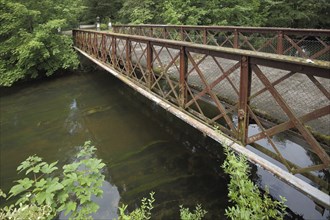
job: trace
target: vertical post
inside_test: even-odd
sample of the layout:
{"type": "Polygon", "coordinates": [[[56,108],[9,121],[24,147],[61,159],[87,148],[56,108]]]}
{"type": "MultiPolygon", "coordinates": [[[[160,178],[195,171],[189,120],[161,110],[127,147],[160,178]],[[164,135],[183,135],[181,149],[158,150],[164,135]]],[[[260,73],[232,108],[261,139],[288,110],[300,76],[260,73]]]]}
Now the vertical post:
{"type": "Polygon", "coordinates": [[[87,49],[88,53],[92,54],[92,43],[91,36],[91,32],[88,32],[88,36],[87,45],[88,51],[87,49]]]}
{"type": "Polygon", "coordinates": [[[164,39],[167,39],[167,29],[168,28],[164,27],[164,34],[163,32],[164,36],[163,35],[164,39]]]}
{"type": "Polygon", "coordinates": [[[85,46],[86,40],[85,33],[80,30],[79,31],[79,37],[80,45],[80,49],[85,50],[85,46]]]}
{"type": "Polygon", "coordinates": [[[111,53],[111,57],[112,65],[115,69],[116,67],[116,40],[115,36],[112,36],[112,40],[111,45],[112,43],[111,49],[112,49],[111,53]]]}
{"type": "Polygon", "coordinates": [[[238,139],[243,143],[241,144],[246,145],[248,134],[249,116],[248,112],[249,98],[251,90],[251,75],[252,77],[251,67],[249,62],[249,58],[245,56],[241,58],[240,79],[239,102],[238,111],[238,139]]]}
{"type": "Polygon", "coordinates": [[[72,32],[73,40],[73,44],[74,46],[78,46],[77,43],[77,34],[76,30],[73,29],[72,32]]]}
{"type": "Polygon", "coordinates": [[[98,15],[96,18],[96,31],[100,31],[100,18],[98,15]]]}
{"type": "Polygon", "coordinates": [[[101,51],[102,57],[102,61],[105,62],[106,62],[107,58],[106,47],[106,35],[104,34],[102,34],[102,53],[101,51]]]}
{"type": "Polygon", "coordinates": [[[126,69],[125,67],[126,71],[126,75],[131,76],[131,43],[130,39],[127,38],[126,41],[126,69]]]}
{"type": "Polygon", "coordinates": [[[184,32],[182,25],[180,28],[181,40],[181,41],[185,41],[184,32]]]}
{"type": "Polygon", "coordinates": [[[83,44],[82,48],[86,53],[88,50],[88,46],[87,48],[88,42],[88,40],[86,32],[83,32],[83,44]]]}
{"type": "Polygon", "coordinates": [[[207,28],[204,28],[203,31],[203,44],[206,45],[207,43],[207,28]]]}
{"type": "Polygon", "coordinates": [[[153,37],[153,28],[151,26],[150,31],[150,37],[153,37]]]}
{"type": "Polygon", "coordinates": [[[150,90],[152,89],[153,81],[153,53],[152,46],[150,41],[148,41],[147,44],[147,86],[150,90]]]}
{"type": "Polygon", "coordinates": [[[234,32],[234,48],[239,48],[239,42],[238,44],[239,40],[238,42],[239,36],[237,29],[235,29],[234,32]]]}
{"type": "Polygon", "coordinates": [[[182,46],[180,49],[180,70],[179,89],[179,106],[184,109],[187,101],[187,90],[186,83],[187,79],[188,61],[187,55],[185,49],[186,51],[186,48],[182,46]]]}
{"type": "Polygon", "coordinates": [[[278,54],[282,55],[283,53],[283,31],[279,31],[278,33],[277,42],[277,54],[278,54]]]}
{"type": "Polygon", "coordinates": [[[142,27],[140,25],[138,28],[138,35],[143,36],[142,33],[142,27]]]}
{"type": "Polygon", "coordinates": [[[93,51],[92,53],[97,59],[98,55],[98,37],[97,35],[99,34],[95,33],[93,35],[93,47],[92,51],[93,51]]]}

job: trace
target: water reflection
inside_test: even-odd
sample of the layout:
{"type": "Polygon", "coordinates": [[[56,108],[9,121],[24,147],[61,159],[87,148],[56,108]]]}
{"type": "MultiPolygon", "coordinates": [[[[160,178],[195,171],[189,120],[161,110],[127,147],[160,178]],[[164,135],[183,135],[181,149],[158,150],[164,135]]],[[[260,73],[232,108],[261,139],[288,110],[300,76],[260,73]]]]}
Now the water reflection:
{"type": "Polygon", "coordinates": [[[65,120],[64,125],[67,131],[70,135],[74,135],[82,131],[83,126],[81,121],[82,121],[79,109],[78,108],[76,99],[74,98],[72,102],[70,104],[70,109],[68,117],[65,120]]]}
{"type": "Polygon", "coordinates": [[[115,185],[111,185],[108,181],[104,181],[102,186],[103,194],[102,198],[100,198],[92,197],[92,201],[96,202],[100,207],[97,213],[96,213],[92,215],[93,219],[118,219],[118,215],[117,212],[119,204],[120,199],[120,195],[118,189],[115,185]]]}
{"type": "MultiPolygon", "coordinates": [[[[103,194],[102,197],[98,197],[92,196],[92,201],[98,204],[99,208],[97,212],[92,214],[93,219],[98,220],[103,220],[118,219],[118,214],[117,212],[119,204],[120,199],[120,195],[118,189],[115,185],[110,184],[108,181],[104,181],[102,185],[103,194]]],[[[69,214],[65,216],[63,211],[59,216],[59,220],[69,219],[69,214]]]]}

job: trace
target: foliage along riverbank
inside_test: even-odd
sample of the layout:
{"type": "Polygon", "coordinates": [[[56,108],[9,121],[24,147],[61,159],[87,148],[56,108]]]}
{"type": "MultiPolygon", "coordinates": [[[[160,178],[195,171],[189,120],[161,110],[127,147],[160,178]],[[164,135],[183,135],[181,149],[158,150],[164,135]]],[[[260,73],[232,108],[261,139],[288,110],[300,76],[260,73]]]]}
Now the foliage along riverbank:
{"type": "MultiPolygon", "coordinates": [[[[63,166],[61,175],[54,175],[54,171],[59,170],[56,165],[58,161],[51,163],[44,162],[41,158],[35,155],[29,157],[18,166],[17,172],[25,172],[25,177],[14,182],[18,183],[10,189],[8,199],[15,197],[19,197],[15,204],[4,207],[0,209],[0,219],[53,219],[59,216],[62,212],[70,219],[92,219],[91,214],[97,212],[99,205],[92,200],[93,196],[100,197],[103,193],[101,187],[105,177],[102,173],[102,168],[107,165],[100,160],[95,157],[96,148],[92,146],[90,141],[86,141],[77,155],[75,161],[69,164],[63,166]]],[[[257,186],[249,179],[250,169],[246,159],[242,156],[236,156],[227,146],[225,149],[226,159],[222,166],[225,172],[230,175],[229,192],[229,197],[234,206],[226,208],[226,216],[230,219],[236,220],[237,219],[245,220],[254,219],[282,219],[286,213],[285,199],[281,197],[282,201],[274,201],[270,199],[267,191],[262,195],[257,186]]],[[[150,192],[150,199],[144,198],[141,201],[141,206],[137,208],[130,213],[126,211],[127,205],[122,204],[119,208],[119,219],[126,220],[142,220],[151,219],[155,192],[150,192]]],[[[181,204],[180,209],[180,218],[184,220],[202,220],[208,211],[202,209],[201,205],[197,205],[194,211],[190,212],[189,208],[184,208],[181,204]]],[[[0,196],[5,198],[8,196],[0,190],[0,196]]]]}
{"type": "Polygon", "coordinates": [[[301,28],[330,28],[330,20],[328,19],[330,11],[330,2],[326,0],[295,0],[291,1],[273,0],[214,0],[210,1],[198,0],[194,1],[188,0],[168,0],[164,1],[154,0],[115,0],[110,2],[106,0],[47,0],[38,2],[31,0],[0,0],[0,20],[1,24],[0,35],[0,86],[9,86],[22,79],[53,75],[57,70],[70,69],[77,69],[79,62],[76,52],[72,48],[72,40],[70,36],[60,34],[61,30],[77,27],[79,23],[89,23],[94,24],[97,16],[100,17],[102,24],[110,21],[114,23],[155,24],[213,25],[262,26],[267,26],[301,28]]]}
{"type": "Polygon", "coordinates": [[[80,1],[59,0],[51,1],[53,0],[39,2],[31,1],[18,1],[0,0],[0,19],[1,23],[0,36],[0,86],[9,86],[18,81],[25,78],[36,78],[39,76],[50,76],[60,69],[74,69],[78,67],[79,62],[78,57],[72,47],[73,42],[70,36],[63,35],[59,33],[60,29],[73,25],[76,21],[77,16],[82,12],[83,7],[80,1]]]}

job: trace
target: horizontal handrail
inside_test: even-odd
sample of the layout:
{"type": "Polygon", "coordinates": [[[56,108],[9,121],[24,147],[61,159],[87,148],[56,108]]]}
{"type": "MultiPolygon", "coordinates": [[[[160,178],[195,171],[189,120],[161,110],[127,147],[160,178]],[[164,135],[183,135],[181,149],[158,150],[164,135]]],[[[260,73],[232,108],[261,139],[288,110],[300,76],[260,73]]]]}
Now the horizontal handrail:
{"type": "Polygon", "coordinates": [[[221,30],[228,31],[239,30],[243,31],[260,32],[264,33],[275,32],[281,32],[291,34],[308,34],[312,36],[326,36],[330,37],[330,29],[303,29],[291,28],[269,27],[253,27],[231,26],[219,26],[213,25],[215,26],[195,25],[173,25],[151,24],[143,24],[139,25],[127,24],[115,24],[111,26],[114,28],[131,28],[129,27],[136,28],[166,28],[187,29],[194,30],[192,29],[201,30],[207,29],[212,30],[221,30]]]}
{"type": "Polygon", "coordinates": [[[250,27],[228,26],[204,26],[182,25],[155,25],[113,25],[114,32],[121,33],[139,35],[160,38],[178,40],[210,45],[214,45],[226,47],[237,48],[248,50],[259,51],[283,55],[296,56],[306,58],[330,61],[330,29],[301,29],[287,28],[265,27],[250,27]]]}
{"type": "Polygon", "coordinates": [[[221,53],[229,55],[238,60],[243,56],[247,56],[252,58],[252,60],[256,59],[261,60],[265,60],[269,61],[269,65],[270,67],[275,65],[278,68],[299,71],[299,72],[309,74],[315,75],[324,78],[330,78],[329,69],[330,71],[330,62],[326,61],[318,60],[311,60],[303,58],[287,56],[254,51],[249,51],[241,49],[232,48],[220,47],[209,45],[204,45],[188,42],[171,40],[158,38],[154,38],[143,36],[124,34],[102,31],[101,31],[74,29],[74,31],[95,33],[108,36],[113,36],[118,38],[136,40],[142,42],[152,42],[153,44],[166,45],[176,48],[184,47],[194,49],[200,51],[209,51],[221,53]]]}

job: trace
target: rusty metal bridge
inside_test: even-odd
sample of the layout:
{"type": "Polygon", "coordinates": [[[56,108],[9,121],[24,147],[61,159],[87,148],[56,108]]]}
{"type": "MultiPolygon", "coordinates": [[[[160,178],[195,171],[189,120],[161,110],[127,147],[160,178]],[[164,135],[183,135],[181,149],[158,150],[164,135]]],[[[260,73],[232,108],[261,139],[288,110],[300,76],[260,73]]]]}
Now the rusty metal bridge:
{"type": "Polygon", "coordinates": [[[75,49],[140,93],[222,144],[230,146],[237,152],[246,156],[252,162],[261,166],[310,197],[321,206],[330,209],[329,183],[330,151],[330,30],[305,30],[270,28],[213,27],[203,26],[126,25],[114,26],[114,32],[106,32],[77,29],[73,31],[75,49]],[[306,149],[315,164],[304,167],[292,160],[288,159],[274,139],[281,134],[292,137],[306,149]],[[244,146],[251,146],[260,153],[255,153],[244,146]],[[278,162],[267,160],[267,156],[278,162]]]}

